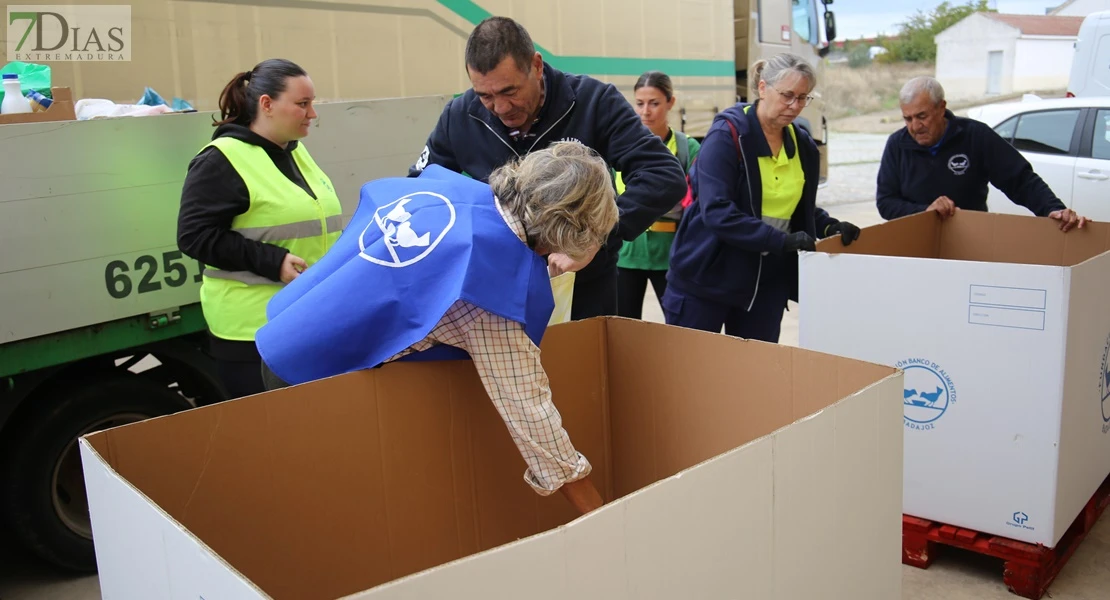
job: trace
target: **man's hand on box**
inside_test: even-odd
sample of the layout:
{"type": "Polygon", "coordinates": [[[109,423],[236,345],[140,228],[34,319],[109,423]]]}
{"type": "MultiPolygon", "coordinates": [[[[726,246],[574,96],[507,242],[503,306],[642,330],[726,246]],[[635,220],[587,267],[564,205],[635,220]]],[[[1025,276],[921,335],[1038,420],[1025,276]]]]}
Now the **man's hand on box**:
{"type": "Polygon", "coordinates": [[[939,196],[925,211],[936,211],[942,220],[947,218],[953,216],[958,209],[953,201],[946,196],[939,196]]]}
{"type": "Polygon", "coordinates": [[[1080,216],[1071,209],[1052,211],[1047,217],[1054,220],[1060,221],[1059,227],[1064,233],[1074,228],[1082,229],[1089,220],[1085,217],[1080,216]]]}

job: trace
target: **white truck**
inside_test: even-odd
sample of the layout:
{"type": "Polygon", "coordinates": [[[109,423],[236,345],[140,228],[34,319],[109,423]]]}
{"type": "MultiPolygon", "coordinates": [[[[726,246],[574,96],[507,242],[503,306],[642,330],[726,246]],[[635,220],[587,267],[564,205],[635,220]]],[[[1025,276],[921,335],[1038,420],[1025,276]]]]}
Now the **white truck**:
{"type": "MultiPolygon", "coordinates": [[[[807,56],[817,66],[835,32],[831,12],[819,18],[817,0],[729,1],[719,0],[522,1],[384,0],[361,4],[282,0],[262,4],[238,0],[136,0],[131,4],[134,57],[130,63],[52,62],[53,85],[70,87],[77,97],[133,102],[147,84],[166,96],[186,97],[201,112],[144,117],[0,125],[0,332],[0,514],[28,548],[55,565],[88,572],[96,567],[76,439],[86,433],[227,398],[205,353],[205,326],[198,302],[200,264],[182,255],[176,244],[176,216],[187,163],[211,137],[212,110],[224,82],[264,58],[283,55],[305,66],[317,85],[319,118],[305,142],[336,186],[347,214],[353,214],[360,185],[371,179],[402,174],[415,159],[449,97],[468,88],[462,62],[463,46],[469,29],[492,11],[521,19],[554,66],[611,81],[630,96],[637,75],[650,68],[671,72],[679,99],[675,125],[693,136],[703,135],[714,114],[746,95],[746,66],[757,57],[788,50],[807,56]]],[[[827,139],[819,100],[803,113],[822,150],[827,139]]]]}
{"type": "Polygon", "coordinates": [[[1068,97],[1110,96],[1110,11],[1098,11],[1086,16],[1081,24],[1075,47],[1066,93],[1068,97]]]}

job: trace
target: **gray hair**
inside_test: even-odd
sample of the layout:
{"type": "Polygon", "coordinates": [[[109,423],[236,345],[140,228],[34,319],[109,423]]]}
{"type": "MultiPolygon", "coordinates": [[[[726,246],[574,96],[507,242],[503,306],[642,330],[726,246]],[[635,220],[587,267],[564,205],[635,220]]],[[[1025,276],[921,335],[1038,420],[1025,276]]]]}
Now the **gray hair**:
{"type": "Polygon", "coordinates": [[[903,86],[899,94],[899,99],[901,104],[910,104],[920,93],[928,93],[930,99],[933,104],[937,105],[945,99],[944,89],[936,78],[928,76],[919,76],[911,79],[903,86]]]}
{"type": "Polygon", "coordinates": [[[777,84],[785,78],[792,74],[797,74],[807,79],[811,90],[816,86],[817,80],[816,72],[811,65],[799,56],[791,53],[782,53],[765,60],[761,59],[755,62],[750,69],[750,90],[755,90],[761,80],[772,86],[777,84]]]}
{"type": "Polygon", "coordinates": [[[489,184],[504,208],[523,222],[527,235],[535,244],[553,252],[562,253],[575,260],[581,260],[596,246],[603,244],[617,223],[619,215],[615,191],[607,165],[597,153],[579,142],[557,142],[540,151],[533,152],[500,167],[489,176],[489,184]]]}

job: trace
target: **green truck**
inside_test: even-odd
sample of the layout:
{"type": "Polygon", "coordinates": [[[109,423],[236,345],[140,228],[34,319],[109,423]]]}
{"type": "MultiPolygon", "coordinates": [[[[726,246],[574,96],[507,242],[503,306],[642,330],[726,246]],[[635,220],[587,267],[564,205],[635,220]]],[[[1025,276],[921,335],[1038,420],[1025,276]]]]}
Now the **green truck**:
{"type": "MultiPolygon", "coordinates": [[[[746,68],[757,57],[789,50],[807,57],[818,67],[835,29],[828,8],[816,0],[728,1],[717,0],[511,1],[400,0],[367,4],[281,0],[271,2],[140,0],[131,3],[133,59],[125,63],[52,62],[53,85],[70,87],[77,98],[105,98],[122,103],[134,102],[143,86],[189,100],[200,112],[142,117],[0,125],[0,347],[0,513],[25,547],[58,566],[84,572],[97,568],[76,440],[86,433],[227,399],[205,350],[205,325],[198,301],[201,265],[181,253],[176,244],[176,216],[186,165],[210,138],[216,98],[228,79],[266,57],[283,56],[304,65],[317,84],[320,117],[305,142],[335,184],[348,215],[353,214],[360,185],[371,179],[402,174],[414,162],[448,98],[468,87],[462,63],[463,44],[470,28],[493,11],[520,19],[553,66],[612,82],[631,98],[633,81],[646,69],[661,69],[674,76],[678,101],[672,125],[696,137],[703,136],[715,113],[747,95],[746,68]]],[[[806,110],[804,124],[825,148],[823,103],[816,101],[806,110]]]]}

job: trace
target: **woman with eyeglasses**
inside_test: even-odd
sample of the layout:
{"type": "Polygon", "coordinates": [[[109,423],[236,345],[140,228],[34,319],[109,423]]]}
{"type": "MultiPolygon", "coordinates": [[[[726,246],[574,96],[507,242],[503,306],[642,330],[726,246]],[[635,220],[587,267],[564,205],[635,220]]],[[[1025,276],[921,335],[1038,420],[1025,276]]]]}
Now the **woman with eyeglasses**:
{"type": "Polygon", "coordinates": [[[796,54],[781,54],[751,66],[753,88],[759,91],[755,104],[738,103],[717,115],[704,140],[690,176],[695,200],[686,210],[672,245],[668,285],[661,303],[667,324],[720,333],[722,325],[728,335],[777,343],[783,314],[789,298],[797,301],[797,252],[814,249],[815,239],[838,234],[846,245],[857,239],[860,229],[849,223],[836,220],[815,205],[821,157],[812,138],[792,122],[811,100],[817,77],[812,67],[796,54]]]}

